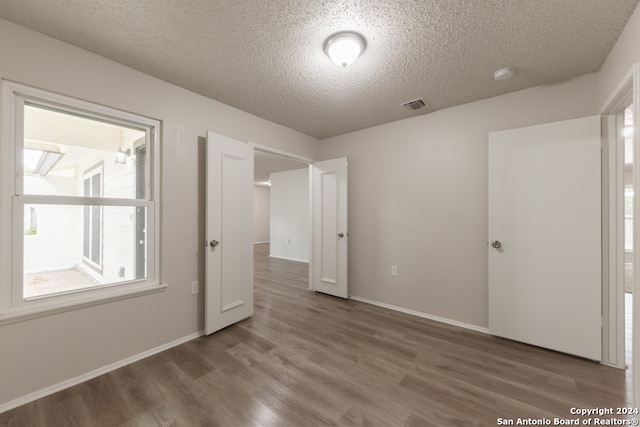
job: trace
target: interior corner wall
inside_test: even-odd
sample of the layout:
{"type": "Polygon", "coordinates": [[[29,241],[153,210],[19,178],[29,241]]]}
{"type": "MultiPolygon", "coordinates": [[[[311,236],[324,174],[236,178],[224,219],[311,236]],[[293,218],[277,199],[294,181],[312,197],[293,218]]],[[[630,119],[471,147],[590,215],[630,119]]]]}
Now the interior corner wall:
{"type": "Polygon", "coordinates": [[[271,183],[270,202],[270,234],[271,238],[270,251],[270,256],[309,263],[309,251],[311,228],[310,217],[309,172],[308,168],[272,173],[270,179],[271,183]]]}
{"type": "Polygon", "coordinates": [[[254,244],[259,243],[268,243],[270,239],[270,188],[266,186],[262,186],[254,185],[254,221],[253,240],[254,244]]]}
{"type": "Polygon", "coordinates": [[[603,65],[599,74],[599,85],[600,107],[605,107],[604,103],[611,97],[613,93],[634,64],[640,63],[640,7],[637,7],[621,33],[603,65]]]}
{"type": "Polygon", "coordinates": [[[589,74],[570,80],[533,88],[331,138],[321,141],[321,160],[345,156],[349,159],[349,293],[354,296],[482,328],[488,327],[488,261],[487,242],[498,237],[488,235],[488,133],[496,131],[592,115],[598,113],[598,74],[589,74]],[[391,277],[391,265],[399,267],[399,277],[391,277]]]}
{"type": "Polygon", "coordinates": [[[169,287],[163,292],[0,326],[0,408],[46,389],[196,334],[204,328],[204,292],[191,296],[191,282],[204,283],[204,238],[206,131],[212,131],[242,141],[250,141],[305,157],[316,158],[317,140],[305,135],[180,88],[88,52],[0,19],[0,78],[161,120],[161,279],[169,287]]]}

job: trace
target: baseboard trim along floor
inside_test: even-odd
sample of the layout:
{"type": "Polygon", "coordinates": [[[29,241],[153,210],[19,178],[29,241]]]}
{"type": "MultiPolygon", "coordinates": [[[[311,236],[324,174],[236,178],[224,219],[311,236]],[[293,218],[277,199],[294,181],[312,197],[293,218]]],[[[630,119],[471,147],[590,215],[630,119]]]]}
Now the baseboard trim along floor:
{"type": "Polygon", "coordinates": [[[489,334],[489,329],[482,327],[437,316],[432,315],[422,312],[388,304],[356,296],[350,296],[350,298],[356,301],[365,303],[411,315],[459,327],[482,333],[489,334]]]}
{"type": "Polygon", "coordinates": [[[81,375],[61,382],[29,394],[0,405],[0,413],[2,413],[39,399],[90,380],[130,364],[200,337],[205,334],[203,332],[192,334],[124,359],[108,365],[99,368],[81,375]]]}

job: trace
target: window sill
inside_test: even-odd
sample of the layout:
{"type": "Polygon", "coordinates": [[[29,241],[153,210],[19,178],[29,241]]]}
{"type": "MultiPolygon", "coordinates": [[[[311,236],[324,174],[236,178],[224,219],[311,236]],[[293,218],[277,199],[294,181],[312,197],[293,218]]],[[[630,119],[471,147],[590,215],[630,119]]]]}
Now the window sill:
{"type": "Polygon", "coordinates": [[[11,324],[80,309],[93,306],[105,304],[117,301],[161,292],[166,291],[168,284],[151,284],[146,286],[124,291],[120,290],[111,294],[106,294],[90,296],[77,300],[61,302],[57,304],[49,304],[45,306],[31,307],[10,308],[0,311],[0,326],[11,324]]]}

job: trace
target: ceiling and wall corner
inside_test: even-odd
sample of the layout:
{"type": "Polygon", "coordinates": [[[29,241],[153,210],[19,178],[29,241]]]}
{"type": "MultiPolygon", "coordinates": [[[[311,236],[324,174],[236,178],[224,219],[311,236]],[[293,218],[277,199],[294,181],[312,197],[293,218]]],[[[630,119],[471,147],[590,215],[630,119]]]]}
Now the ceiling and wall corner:
{"type": "Polygon", "coordinates": [[[601,68],[599,82],[599,86],[601,106],[605,107],[604,103],[612,96],[614,91],[621,82],[624,77],[630,70],[633,64],[640,63],[640,51],[636,42],[640,39],[640,8],[636,8],[635,12],[631,15],[623,31],[619,36],[615,44],[609,53],[605,62],[601,68]]]}
{"type": "Polygon", "coordinates": [[[40,0],[4,0],[0,5],[0,17],[61,40],[205,96],[320,139],[511,92],[598,71],[639,0],[519,0],[471,1],[452,2],[447,0],[412,1],[356,0],[301,1],[183,2],[160,0],[154,2],[57,0],[43,7],[40,0]],[[334,65],[322,49],[327,36],[343,30],[353,30],[365,36],[367,47],[362,57],[345,69],[334,65]],[[492,77],[497,68],[514,66],[517,74],[509,81],[495,82],[492,77]],[[429,107],[413,112],[400,107],[403,103],[423,96],[429,107]]]}

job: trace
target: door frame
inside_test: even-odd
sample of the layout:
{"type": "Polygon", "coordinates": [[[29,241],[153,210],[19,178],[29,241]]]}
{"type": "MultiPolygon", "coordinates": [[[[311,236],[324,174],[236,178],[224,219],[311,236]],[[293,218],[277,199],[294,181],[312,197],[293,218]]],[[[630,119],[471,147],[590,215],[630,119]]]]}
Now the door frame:
{"type": "MultiPolygon", "coordinates": [[[[307,164],[309,168],[309,189],[308,193],[309,197],[308,204],[309,202],[309,216],[310,214],[309,222],[310,226],[308,231],[309,235],[309,254],[312,255],[313,245],[313,214],[312,210],[313,192],[312,167],[316,160],[311,158],[305,157],[264,145],[256,143],[250,141],[249,144],[254,147],[254,152],[259,151],[284,157],[307,164]]],[[[312,282],[313,262],[313,258],[311,255],[309,258],[308,290],[313,290],[312,282]]],[[[254,156],[254,162],[255,160],[255,154],[254,156]]]]}
{"type": "MultiPolygon", "coordinates": [[[[638,132],[640,77],[640,64],[634,64],[598,112],[602,118],[602,225],[603,258],[602,263],[602,296],[603,300],[602,313],[602,364],[622,369],[625,369],[624,274],[624,183],[623,179],[624,167],[624,142],[621,137],[620,124],[617,115],[631,102],[634,106],[633,119],[636,130],[633,135],[634,157],[634,170],[633,181],[635,189],[640,189],[640,174],[637,167],[640,163],[640,132],[638,132]]],[[[640,275],[634,273],[633,288],[633,346],[632,350],[634,403],[639,404],[640,378],[640,358],[640,318],[638,311],[640,284],[640,275]]],[[[640,228],[637,220],[640,216],[639,196],[637,190],[634,195],[634,267],[640,264],[640,252],[635,248],[640,248],[640,228]]]]}

